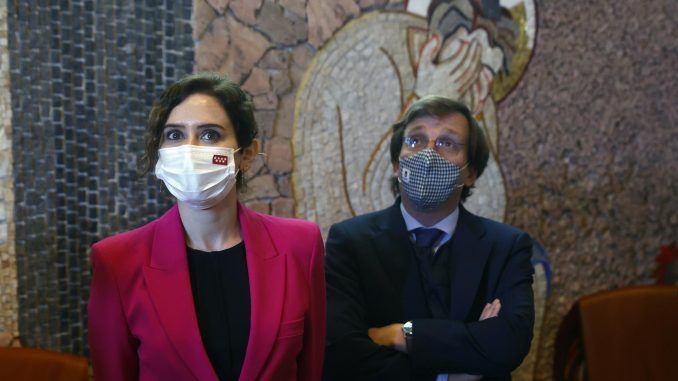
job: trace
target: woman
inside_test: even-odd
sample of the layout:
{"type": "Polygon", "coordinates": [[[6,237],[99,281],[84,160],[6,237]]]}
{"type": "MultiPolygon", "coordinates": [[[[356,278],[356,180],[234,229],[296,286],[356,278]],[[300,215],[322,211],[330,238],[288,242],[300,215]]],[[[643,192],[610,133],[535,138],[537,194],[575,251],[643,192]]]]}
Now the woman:
{"type": "Polygon", "coordinates": [[[185,77],[169,87],[154,104],[149,117],[143,162],[147,172],[151,167],[177,200],[177,204],[161,217],[140,228],[102,240],[92,247],[93,276],[89,306],[89,340],[95,380],[319,380],[321,375],[325,329],[325,300],[322,239],[318,227],[311,222],[273,217],[253,212],[239,203],[236,188],[242,186],[242,173],[249,168],[258,152],[257,129],[250,100],[234,82],[214,74],[198,74],[185,77]]]}

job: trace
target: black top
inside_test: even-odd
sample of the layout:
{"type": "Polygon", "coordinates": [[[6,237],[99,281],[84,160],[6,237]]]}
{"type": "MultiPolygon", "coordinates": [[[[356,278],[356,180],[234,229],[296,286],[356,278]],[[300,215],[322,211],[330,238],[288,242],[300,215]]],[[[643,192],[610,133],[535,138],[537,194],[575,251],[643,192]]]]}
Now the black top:
{"type": "Polygon", "coordinates": [[[187,248],[188,263],[196,314],[202,341],[215,372],[221,381],[238,379],[244,361],[250,329],[250,299],[249,282],[244,241],[232,247],[221,251],[207,252],[187,248]]]}

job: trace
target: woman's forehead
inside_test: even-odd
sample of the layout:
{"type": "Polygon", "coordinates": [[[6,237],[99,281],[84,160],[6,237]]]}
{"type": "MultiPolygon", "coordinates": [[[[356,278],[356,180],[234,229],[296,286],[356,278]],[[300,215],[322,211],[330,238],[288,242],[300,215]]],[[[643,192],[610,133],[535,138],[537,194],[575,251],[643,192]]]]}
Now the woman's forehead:
{"type": "Polygon", "coordinates": [[[227,121],[230,122],[228,115],[218,100],[210,95],[200,94],[192,94],[172,109],[168,117],[167,123],[182,123],[212,122],[221,124],[227,121]]]}

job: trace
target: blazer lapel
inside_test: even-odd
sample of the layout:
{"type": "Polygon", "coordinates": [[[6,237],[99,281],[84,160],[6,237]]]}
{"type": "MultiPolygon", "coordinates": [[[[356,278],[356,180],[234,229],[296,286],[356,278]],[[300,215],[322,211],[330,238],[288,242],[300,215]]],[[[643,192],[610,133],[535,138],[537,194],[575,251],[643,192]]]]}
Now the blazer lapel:
{"type": "Polygon", "coordinates": [[[451,242],[450,275],[451,288],[450,296],[451,319],[465,321],[477,292],[491,247],[491,242],[481,239],[485,232],[476,217],[467,211],[460,205],[460,213],[458,222],[451,242]]]}
{"type": "Polygon", "coordinates": [[[377,256],[379,260],[392,282],[391,289],[399,295],[407,280],[409,268],[412,264],[413,247],[399,206],[399,199],[395,204],[385,211],[381,216],[377,223],[378,229],[373,241],[375,243],[377,256]]]}
{"type": "Polygon", "coordinates": [[[242,235],[244,239],[249,276],[251,300],[251,323],[250,334],[242,370],[239,379],[244,380],[256,380],[265,366],[270,352],[275,344],[281,319],[285,292],[286,263],[282,254],[277,251],[270,234],[260,216],[239,204],[238,213],[242,235]]]}
{"type": "Polygon", "coordinates": [[[196,317],[186,255],[186,246],[183,228],[176,205],[158,220],[151,252],[150,266],[144,267],[144,275],[149,291],[151,299],[156,310],[162,326],[174,348],[189,369],[198,380],[211,380],[216,381],[217,377],[212,367],[202,342],[196,317]]]}

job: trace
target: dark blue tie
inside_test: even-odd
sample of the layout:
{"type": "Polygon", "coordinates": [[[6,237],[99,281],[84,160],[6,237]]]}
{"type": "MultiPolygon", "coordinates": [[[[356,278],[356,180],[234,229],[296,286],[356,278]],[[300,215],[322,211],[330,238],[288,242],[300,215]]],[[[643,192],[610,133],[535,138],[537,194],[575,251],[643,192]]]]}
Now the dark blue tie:
{"type": "Polygon", "coordinates": [[[434,257],[433,247],[441,238],[444,232],[435,228],[418,228],[412,231],[415,235],[415,247],[417,262],[422,284],[425,294],[427,305],[433,317],[438,318],[446,317],[446,310],[443,303],[443,299],[432,274],[432,268],[434,257]]]}
{"type": "Polygon", "coordinates": [[[428,258],[432,257],[434,245],[437,243],[444,233],[444,232],[438,229],[434,228],[418,228],[413,231],[415,235],[415,244],[418,249],[420,253],[424,254],[428,258]]]}

